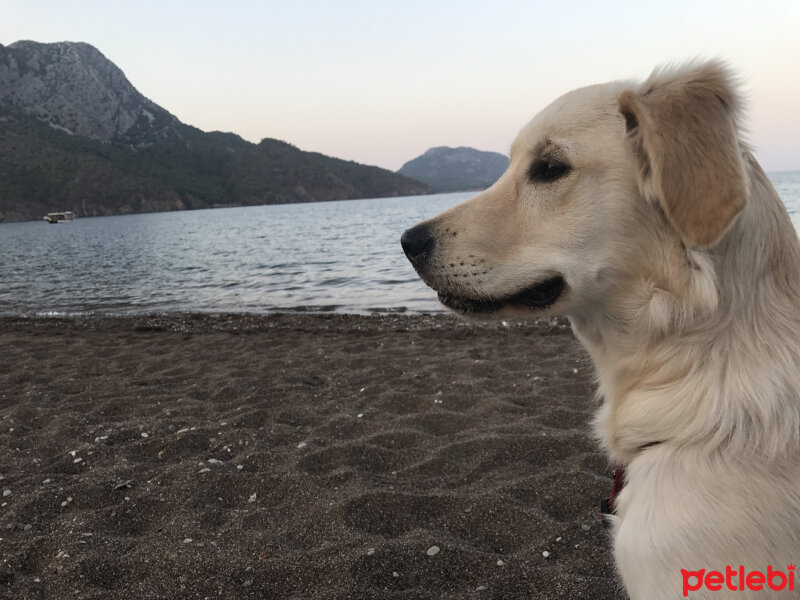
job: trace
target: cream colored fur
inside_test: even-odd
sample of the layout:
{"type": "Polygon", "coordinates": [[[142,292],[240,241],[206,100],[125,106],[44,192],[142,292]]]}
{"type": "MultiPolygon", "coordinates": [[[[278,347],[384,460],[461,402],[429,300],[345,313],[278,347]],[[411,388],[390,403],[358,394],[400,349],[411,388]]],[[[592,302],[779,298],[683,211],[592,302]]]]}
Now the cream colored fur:
{"type": "MultiPolygon", "coordinates": [[[[785,208],[738,132],[739,100],[729,71],[717,61],[659,70],[643,83],[617,82],[575,90],[556,100],[525,127],[513,145],[509,169],[490,190],[426,222],[437,243],[422,278],[440,292],[478,299],[504,298],[553,274],[563,274],[567,291],[554,305],[540,312],[517,306],[501,306],[490,316],[565,314],[595,363],[601,404],[594,423],[595,434],[613,462],[626,466],[626,481],[612,525],[614,553],[622,581],[632,600],[672,600],[683,597],[681,569],[725,571],[726,565],[764,571],[768,564],[783,571],[800,558],[800,245],[785,208]],[[531,181],[527,173],[532,162],[553,155],[572,168],[565,178],[547,183],[531,181]]],[[[688,598],[710,600],[800,597],[799,576],[795,592],[694,590],[688,598]]]]}

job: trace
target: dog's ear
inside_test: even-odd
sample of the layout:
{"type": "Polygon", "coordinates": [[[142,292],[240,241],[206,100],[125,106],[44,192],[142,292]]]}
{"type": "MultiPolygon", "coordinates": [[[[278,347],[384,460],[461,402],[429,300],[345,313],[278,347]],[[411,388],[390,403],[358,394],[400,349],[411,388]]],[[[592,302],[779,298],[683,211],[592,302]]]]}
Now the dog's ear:
{"type": "Polygon", "coordinates": [[[656,71],[639,89],[623,91],[619,98],[619,108],[625,120],[629,144],[640,165],[640,186],[646,195],[655,195],[671,223],[687,245],[702,248],[715,246],[747,203],[748,185],[738,132],[739,99],[731,83],[731,76],[721,63],[709,62],[672,71],[656,71]]]}

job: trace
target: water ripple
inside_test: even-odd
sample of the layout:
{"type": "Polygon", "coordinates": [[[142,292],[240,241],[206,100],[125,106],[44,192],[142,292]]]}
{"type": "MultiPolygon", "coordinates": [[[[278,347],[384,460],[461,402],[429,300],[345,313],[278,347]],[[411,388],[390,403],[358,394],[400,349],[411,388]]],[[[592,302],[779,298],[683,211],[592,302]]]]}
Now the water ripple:
{"type": "MultiPolygon", "coordinates": [[[[403,230],[471,196],[466,193],[429,196],[254,207],[80,219],[71,224],[51,226],[43,222],[0,224],[0,315],[72,315],[92,313],[143,313],[181,311],[214,312],[265,312],[278,311],[375,313],[386,312],[441,312],[434,293],[420,281],[402,253],[398,240],[403,230]]],[[[796,223],[800,226],[800,171],[769,175],[796,223]]]]}
{"type": "Polygon", "coordinates": [[[255,207],[80,219],[73,223],[54,226],[39,222],[0,224],[0,314],[74,315],[88,313],[136,313],[182,311],[219,312],[263,312],[293,310],[308,312],[435,312],[441,310],[432,292],[419,281],[398,246],[401,232],[419,220],[468,198],[470,193],[432,196],[255,207]]]}

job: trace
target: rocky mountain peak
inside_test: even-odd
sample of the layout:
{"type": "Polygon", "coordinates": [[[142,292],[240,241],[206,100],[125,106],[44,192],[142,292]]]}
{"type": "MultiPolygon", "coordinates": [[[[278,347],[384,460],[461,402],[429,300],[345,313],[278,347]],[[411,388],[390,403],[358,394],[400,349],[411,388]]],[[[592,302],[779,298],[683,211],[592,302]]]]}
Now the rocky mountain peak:
{"type": "Polygon", "coordinates": [[[397,172],[406,176],[428,184],[434,192],[443,192],[477,190],[484,189],[492,185],[508,167],[509,160],[504,154],[482,151],[468,147],[451,147],[441,146],[431,148],[421,155],[404,164],[397,172]]]}
{"type": "Polygon", "coordinates": [[[126,142],[136,145],[146,144],[166,135],[166,130],[179,121],[138,92],[118,67],[90,44],[79,42],[42,43],[31,41],[19,41],[7,46],[0,46],[0,110],[15,111],[34,117],[66,133],[94,139],[104,143],[115,141],[126,142]]]}

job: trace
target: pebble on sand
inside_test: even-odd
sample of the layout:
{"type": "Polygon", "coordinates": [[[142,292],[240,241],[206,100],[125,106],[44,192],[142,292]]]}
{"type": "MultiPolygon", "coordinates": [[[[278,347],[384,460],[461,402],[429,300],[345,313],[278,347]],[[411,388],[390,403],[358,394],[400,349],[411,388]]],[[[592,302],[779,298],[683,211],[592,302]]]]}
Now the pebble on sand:
{"type": "Polygon", "coordinates": [[[433,556],[437,555],[440,551],[439,547],[434,545],[429,548],[428,548],[426,552],[428,556],[433,556]]]}
{"type": "Polygon", "coordinates": [[[10,489],[5,489],[3,492],[3,497],[7,497],[11,495],[12,493],[10,489]]]}
{"type": "Polygon", "coordinates": [[[548,558],[550,556],[550,552],[548,551],[543,551],[542,553],[543,557],[548,558]]]}
{"type": "Polygon", "coordinates": [[[307,445],[307,443],[305,442],[300,442],[297,446],[298,449],[302,449],[306,447],[307,445]]]}

